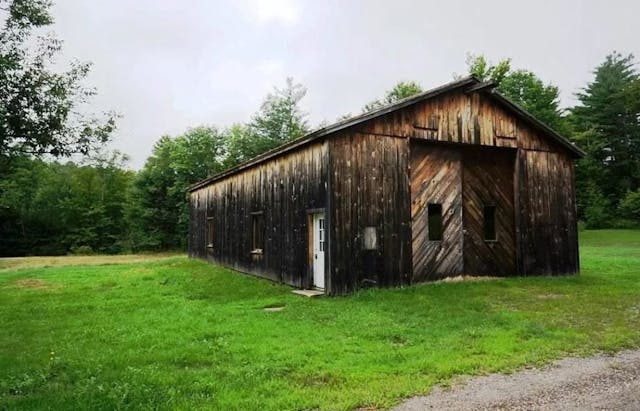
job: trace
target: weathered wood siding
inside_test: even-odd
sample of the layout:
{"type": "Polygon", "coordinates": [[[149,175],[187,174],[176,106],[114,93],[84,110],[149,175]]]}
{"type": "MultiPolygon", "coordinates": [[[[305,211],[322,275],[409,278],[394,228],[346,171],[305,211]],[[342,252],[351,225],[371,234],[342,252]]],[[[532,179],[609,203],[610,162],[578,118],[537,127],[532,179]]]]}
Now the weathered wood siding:
{"type": "Polygon", "coordinates": [[[208,259],[235,269],[298,287],[308,287],[310,283],[308,255],[308,210],[326,207],[327,191],[328,152],[326,143],[318,142],[219,180],[190,193],[191,217],[189,240],[189,256],[208,259]],[[262,212],[265,226],[265,241],[262,255],[251,253],[252,215],[256,212],[262,212]],[[207,218],[212,218],[214,230],[212,250],[207,248],[207,218]]]}
{"type": "Polygon", "coordinates": [[[573,162],[569,151],[495,97],[483,92],[468,93],[455,89],[429,99],[320,136],[319,140],[304,141],[291,150],[204,185],[191,193],[190,256],[210,259],[233,268],[299,287],[311,287],[309,209],[325,209],[329,249],[325,252],[326,290],[329,294],[345,294],[366,286],[391,286],[461,274],[501,275],[574,273],[578,271],[578,257],[573,162]],[[438,243],[428,241],[427,205],[430,201],[443,204],[444,238],[438,243]],[[263,211],[266,232],[263,254],[251,254],[251,213],[263,211]],[[490,202],[496,206],[497,242],[484,242],[482,224],[482,207],[490,202]],[[214,225],[214,245],[210,250],[206,247],[208,218],[214,225]],[[375,249],[366,249],[365,244],[375,244],[375,249]]]}
{"type": "Polygon", "coordinates": [[[463,272],[463,257],[462,180],[461,153],[459,148],[438,146],[417,141],[413,141],[411,145],[411,204],[413,281],[418,282],[458,275],[463,272]],[[429,241],[428,222],[428,203],[442,204],[443,227],[443,237],[441,241],[429,241]]]}
{"type": "Polygon", "coordinates": [[[464,274],[477,275],[516,275],[516,243],[514,221],[514,189],[513,183],[515,150],[500,148],[479,148],[468,146],[434,144],[412,139],[411,148],[411,202],[413,281],[423,281],[464,274]],[[429,203],[442,204],[443,226],[443,238],[439,241],[429,241],[427,212],[429,203]],[[496,209],[496,241],[486,241],[484,237],[484,205],[494,205],[496,209]]]}
{"type": "Polygon", "coordinates": [[[429,141],[539,150],[561,150],[558,145],[533,130],[488,95],[481,93],[465,93],[460,89],[417,104],[387,114],[360,126],[360,131],[383,135],[409,137],[429,141]]]}
{"type": "Polygon", "coordinates": [[[574,168],[571,158],[559,152],[521,150],[518,154],[517,175],[517,192],[516,221],[519,233],[519,273],[524,275],[545,274],[571,274],[579,271],[579,264],[574,176],[574,168]]]}
{"type": "Polygon", "coordinates": [[[365,286],[389,286],[410,283],[411,262],[408,163],[408,140],[398,139],[355,132],[343,132],[329,139],[330,160],[331,166],[329,202],[330,206],[329,221],[331,229],[330,242],[330,267],[331,271],[329,291],[333,294],[344,294],[365,286]],[[364,250],[364,232],[366,227],[375,227],[378,248],[374,250],[364,250]]]}
{"type": "Polygon", "coordinates": [[[479,93],[466,94],[459,90],[388,114],[362,125],[360,130],[384,136],[412,138],[411,151],[412,250],[413,280],[418,281],[463,273],[505,275],[578,273],[579,267],[573,160],[567,150],[508,111],[489,96],[479,93]],[[426,241],[426,205],[430,197],[443,200],[445,223],[455,227],[458,215],[464,215],[462,228],[467,234],[464,241],[458,239],[459,232],[449,233],[447,227],[442,244],[426,241]],[[494,243],[482,241],[482,202],[494,202],[496,206],[498,241],[494,243]],[[514,150],[509,154],[480,146],[487,146],[514,150]],[[462,212],[456,208],[459,197],[466,201],[462,212]],[[417,144],[418,141],[431,142],[431,147],[417,144]],[[462,182],[458,187],[453,184],[460,177],[462,182]],[[466,151],[455,154],[456,146],[466,151]],[[446,169],[448,174],[437,174],[442,168],[446,169]],[[458,155],[463,165],[455,161],[458,155]],[[459,252],[462,243],[465,252],[459,252]]]}
{"type": "Polygon", "coordinates": [[[514,219],[514,177],[515,149],[465,147],[463,153],[462,199],[463,205],[464,249],[464,273],[470,275],[483,275],[508,276],[516,274],[516,241],[514,219]],[[485,240],[484,225],[484,206],[495,206],[495,241],[485,240]]]}

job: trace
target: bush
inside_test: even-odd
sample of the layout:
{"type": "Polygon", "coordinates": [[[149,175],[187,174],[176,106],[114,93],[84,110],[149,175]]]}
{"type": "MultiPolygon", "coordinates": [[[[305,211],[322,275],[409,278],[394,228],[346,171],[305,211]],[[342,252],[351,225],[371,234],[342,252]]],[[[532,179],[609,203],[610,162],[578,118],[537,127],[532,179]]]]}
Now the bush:
{"type": "Polygon", "coordinates": [[[609,228],[618,229],[640,229],[640,221],[621,218],[620,218],[613,220],[610,225],[611,227],[609,228]]]}
{"type": "Polygon", "coordinates": [[[51,243],[49,244],[41,244],[35,245],[24,255],[47,256],[58,256],[65,255],[67,252],[66,248],[64,245],[56,243],[51,243]]]}
{"type": "Polygon", "coordinates": [[[631,220],[637,222],[635,223],[640,223],[640,190],[635,191],[631,191],[627,192],[626,196],[621,200],[620,205],[620,210],[621,216],[625,219],[631,220]]]}
{"type": "Polygon", "coordinates": [[[587,195],[588,202],[584,210],[584,218],[586,225],[590,229],[610,228],[613,218],[611,203],[602,193],[601,191],[594,187],[590,187],[588,190],[587,195]]]}
{"type": "Polygon", "coordinates": [[[81,245],[83,246],[77,246],[71,247],[70,252],[71,254],[76,255],[90,255],[95,254],[93,250],[90,246],[86,245],[81,245]]]}
{"type": "Polygon", "coordinates": [[[606,228],[610,227],[611,223],[612,217],[610,213],[610,206],[606,203],[597,203],[591,204],[585,208],[585,223],[589,229],[595,229],[606,228]]]}

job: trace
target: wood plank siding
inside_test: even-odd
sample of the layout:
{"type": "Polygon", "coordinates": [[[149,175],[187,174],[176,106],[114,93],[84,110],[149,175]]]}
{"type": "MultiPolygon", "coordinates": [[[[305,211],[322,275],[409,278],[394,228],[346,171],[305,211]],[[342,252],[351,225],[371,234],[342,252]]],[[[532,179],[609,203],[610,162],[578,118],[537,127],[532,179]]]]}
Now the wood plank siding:
{"type": "Polygon", "coordinates": [[[464,148],[463,155],[463,176],[462,181],[464,244],[464,274],[475,275],[507,276],[516,274],[516,240],[514,218],[514,178],[515,150],[500,148],[485,149],[474,147],[464,148]],[[485,207],[494,207],[495,213],[495,239],[485,238],[485,207]]]}
{"type": "Polygon", "coordinates": [[[359,131],[386,136],[406,137],[440,142],[527,149],[529,150],[564,151],[561,147],[528,126],[493,99],[491,95],[480,93],[467,94],[460,90],[451,92],[437,98],[431,99],[385,115],[362,125],[359,131]]]}
{"type": "Polygon", "coordinates": [[[312,286],[311,211],[324,211],[328,246],[325,250],[325,292],[340,296],[368,286],[394,286],[464,274],[499,276],[577,273],[579,268],[573,159],[582,152],[475,79],[467,78],[379,110],[319,130],[224,173],[199,183],[190,189],[191,220],[189,238],[189,255],[210,260],[233,268],[297,287],[312,286]],[[429,203],[441,214],[441,238],[429,237],[430,230],[429,203]],[[265,230],[262,252],[252,252],[262,240],[255,240],[255,230],[265,230]]]}
{"type": "Polygon", "coordinates": [[[519,230],[519,262],[518,273],[524,275],[547,274],[570,274],[579,272],[579,264],[574,174],[574,169],[572,161],[561,153],[538,151],[529,151],[521,150],[518,155],[518,195],[517,218],[519,230]]]}
{"type": "Polygon", "coordinates": [[[514,193],[513,178],[515,158],[515,150],[502,148],[482,149],[466,146],[436,145],[414,140],[411,146],[411,202],[413,281],[433,280],[455,275],[514,275],[516,271],[516,243],[514,221],[514,193]],[[430,240],[428,222],[428,204],[442,205],[442,239],[430,240]],[[495,206],[495,240],[484,239],[484,206],[495,206]]]}
{"type": "Polygon", "coordinates": [[[462,274],[489,275],[571,274],[579,271],[573,159],[574,155],[555,141],[513,114],[489,93],[469,93],[459,90],[384,115],[361,125],[357,130],[381,136],[410,139],[410,177],[413,281],[421,281],[462,274]],[[444,235],[442,242],[431,242],[426,239],[426,207],[428,203],[443,201],[444,235]],[[496,204],[498,242],[487,242],[482,239],[481,203],[496,204]],[[464,198],[463,210],[457,208],[464,198]]]}
{"type": "Polygon", "coordinates": [[[410,283],[411,263],[408,169],[408,143],[406,139],[383,138],[370,134],[344,132],[329,141],[330,147],[331,168],[329,201],[331,234],[330,238],[331,292],[335,294],[344,294],[365,286],[389,286],[410,283]],[[364,250],[364,232],[367,227],[374,227],[378,247],[374,250],[364,250]]]}
{"type": "Polygon", "coordinates": [[[207,259],[234,269],[298,287],[309,287],[307,210],[325,208],[327,195],[327,173],[328,155],[326,143],[320,142],[228,177],[190,193],[191,219],[189,238],[189,256],[207,259]],[[252,252],[252,219],[261,212],[264,224],[264,246],[262,253],[252,252]],[[211,248],[207,248],[207,219],[213,222],[213,243],[211,248]]]}
{"type": "Polygon", "coordinates": [[[463,256],[462,184],[461,152],[456,148],[430,145],[415,141],[411,145],[411,205],[413,281],[417,282],[458,275],[463,272],[463,256]],[[442,205],[442,240],[429,241],[428,214],[428,203],[442,205]]]}

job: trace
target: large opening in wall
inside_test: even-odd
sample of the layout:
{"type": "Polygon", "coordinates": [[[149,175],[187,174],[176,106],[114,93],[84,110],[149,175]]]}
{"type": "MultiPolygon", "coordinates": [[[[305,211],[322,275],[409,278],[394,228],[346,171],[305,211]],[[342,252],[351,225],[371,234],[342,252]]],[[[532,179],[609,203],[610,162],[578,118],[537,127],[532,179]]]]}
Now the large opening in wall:
{"type": "Polygon", "coordinates": [[[443,227],[442,208],[442,204],[436,203],[429,203],[427,213],[428,211],[428,237],[429,241],[441,241],[443,237],[443,227]]]}

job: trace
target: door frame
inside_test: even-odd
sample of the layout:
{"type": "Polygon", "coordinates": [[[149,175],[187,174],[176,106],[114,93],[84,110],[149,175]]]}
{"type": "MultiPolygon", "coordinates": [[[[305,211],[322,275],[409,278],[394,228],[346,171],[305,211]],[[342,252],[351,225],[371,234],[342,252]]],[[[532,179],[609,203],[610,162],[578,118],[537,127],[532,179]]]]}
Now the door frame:
{"type": "Polygon", "coordinates": [[[328,224],[327,212],[325,208],[314,208],[310,209],[307,209],[307,256],[307,276],[306,281],[303,281],[303,287],[309,289],[314,288],[314,219],[315,214],[324,214],[325,218],[325,229],[324,233],[325,237],[324,266],[324,291],[327,292],[328,288],[327,274],[329,271],[328,260],[328,252],[330,247],[329,243],[330,239],[330,232],[328,224]]]}

